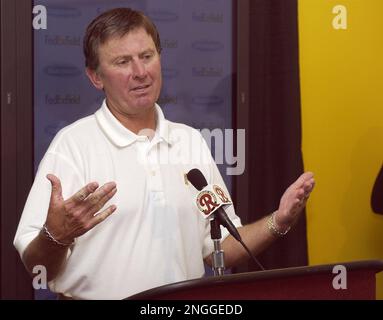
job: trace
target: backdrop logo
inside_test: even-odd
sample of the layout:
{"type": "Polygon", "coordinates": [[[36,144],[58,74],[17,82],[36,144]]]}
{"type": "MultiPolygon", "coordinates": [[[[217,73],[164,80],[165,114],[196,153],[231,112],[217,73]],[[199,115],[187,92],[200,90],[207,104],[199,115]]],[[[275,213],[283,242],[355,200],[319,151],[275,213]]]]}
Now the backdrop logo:
{"type": "Polygon", "coordinates": [[[70,104],[74,105],[75,104],[80,104],[81,102],[81,98],[80,94],[58,94],[52,95],[46,94],[45,99],[47,105],[52,105],[63,104],[67,105],[70,104]]]}
{"type": "Polygon", "coordinates": [[[198,105],[209,106],[215,106],[219,105],[223,103],[223,99],[221,97],[214,95],[212,96],[196,96],[192,98],[192,104],[198,105]]]}
{"type": "Polygon", "coordinates": [[[45,44],[49,45],[58,46],[62,46],[60,45],[67,46],[80,46],[81,44],[81,40],[79,36],[72,36],[66,35],[68,36],[62,35],[45,35],[45,44]]]}
{"type": "Polygon", "coordinates": [[[196,68],[198,67],[193,67],[192,70],[192,75],[196,77],[222,77],[223,71],[222,73],[222,68],[206,67],[202,67],[196,68]]]}
{"type": "Polygon", "coordinates": [[[177,77],[178,75],[178,70],[171,68],[163,68],[162,70],[162,74],[164,78],[168,79],[172,79],[177,77]]]}
{"type": "Polygon", "coordinates": [[[56,17],[61,18],[76,18],[81,16],[82,15],[81,11],[77,8],[69,7],[64,7],[50,6],[47,8],[48,14],[48,16],[56,17]]]}
{"type": "Polygon", "coordinates": [[[166,39],[162,41],[161,40],[161,44],[162,48],[170,49],[174,49],[178,48],[178,40],[172,40],[166,39]]]}
{"type": "Polygon", "coordinates": [[[223,23],[223,14],[221,13],[199,13],[193,12],[192,16],[192,20],[199,22],[212,23],[223,23]]]}
{"type": "Polygon", "coordinates": [[[202,40],[200,41],[196,41],[192,43],[192,48],[196,50],[203,51],[218,51],[223,49],[224,47],[224,46],[221,42],[215,41],[206,40],[202,40]]]}
{"type": "Polygon", "coordinates": [[[173,22],[178,20],[178,16],[176,13],[168,11],[160,10],[153,10],[148,12],[148,16],[154,21],[161,22],[173,22]]]}
{"type": "Polygon", "coordinates": [[[62,64],[57,64],[53,65],[50,65],[44,68],[44,73],[50,76],[65,77],[71,77],[78,76],[83,72],[77,67],[72,65],[62,64]]]}

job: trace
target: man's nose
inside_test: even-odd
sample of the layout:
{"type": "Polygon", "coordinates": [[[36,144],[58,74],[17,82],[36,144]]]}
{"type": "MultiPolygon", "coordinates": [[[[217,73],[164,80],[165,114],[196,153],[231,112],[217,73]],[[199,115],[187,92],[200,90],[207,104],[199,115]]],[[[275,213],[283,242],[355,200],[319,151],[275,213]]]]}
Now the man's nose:
{"type": "Polygon", "coordinates": [[[138,60],[136,61],[134,61],[132,67],[132,72],[133,78],[137,79],[141,79],[146,77],[146,69],[145,65],[142,61],[138,60]]]}

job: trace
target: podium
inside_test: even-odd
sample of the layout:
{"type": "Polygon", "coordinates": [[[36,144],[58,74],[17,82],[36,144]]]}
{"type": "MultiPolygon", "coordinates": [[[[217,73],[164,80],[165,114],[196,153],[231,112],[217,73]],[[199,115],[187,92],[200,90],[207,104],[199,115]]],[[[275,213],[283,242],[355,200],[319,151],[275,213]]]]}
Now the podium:
{"type": "Polygon", "coordinates": [[[339,299],[343,300],[354,299],[372,300],[376,298],[376,274],[383,269],[383,260],[370,260],[313,266],[296,267],[228,275],[184,281],[151,289],[126,298],[130,300],[266,300],[284,300],[301,299],[305,300],[320,299],[332,300],[339,299]],[[346,284],[346,288],[338,288],[337,283],[346,284]],[[339,277],[343,277],[342,282],[339,277]]]}

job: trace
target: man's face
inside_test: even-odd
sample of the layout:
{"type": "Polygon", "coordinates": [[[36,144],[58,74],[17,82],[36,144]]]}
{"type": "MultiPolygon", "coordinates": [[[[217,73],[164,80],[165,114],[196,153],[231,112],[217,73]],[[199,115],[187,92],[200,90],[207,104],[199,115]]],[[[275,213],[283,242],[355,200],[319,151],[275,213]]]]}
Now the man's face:
{"type": "Polygon", "coordinates": [[[142,28],[138,28],[121,37],[115,37],[110,39],[98,48],[99,60],[99,66],[97,71],[88,71],[88,75],[95,86],[99,89],[103,89],[106,95],[108,106],[115,115],[122,116],[138,116],[144,114],[152,109],[159,96],[162,83],[160,56],[150,35],[142,28]]]}

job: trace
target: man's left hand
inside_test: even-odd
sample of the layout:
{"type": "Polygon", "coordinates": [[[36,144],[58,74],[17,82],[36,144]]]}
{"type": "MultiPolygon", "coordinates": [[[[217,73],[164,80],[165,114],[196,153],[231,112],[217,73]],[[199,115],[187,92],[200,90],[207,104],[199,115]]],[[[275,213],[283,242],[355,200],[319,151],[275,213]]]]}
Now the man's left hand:
{"type": "Polygon", "coordinates": [[[314,177],[313,173],[309,172],[305,172],[292,184],[288,187],[281,198],[280,203],[278,210],[275,214],[275,220],[274,222],[277,228],[282,232],[286,230],[295,224],[298,218],[303,210],[310,195],[313,189],[315,184],[314,177]]]}

